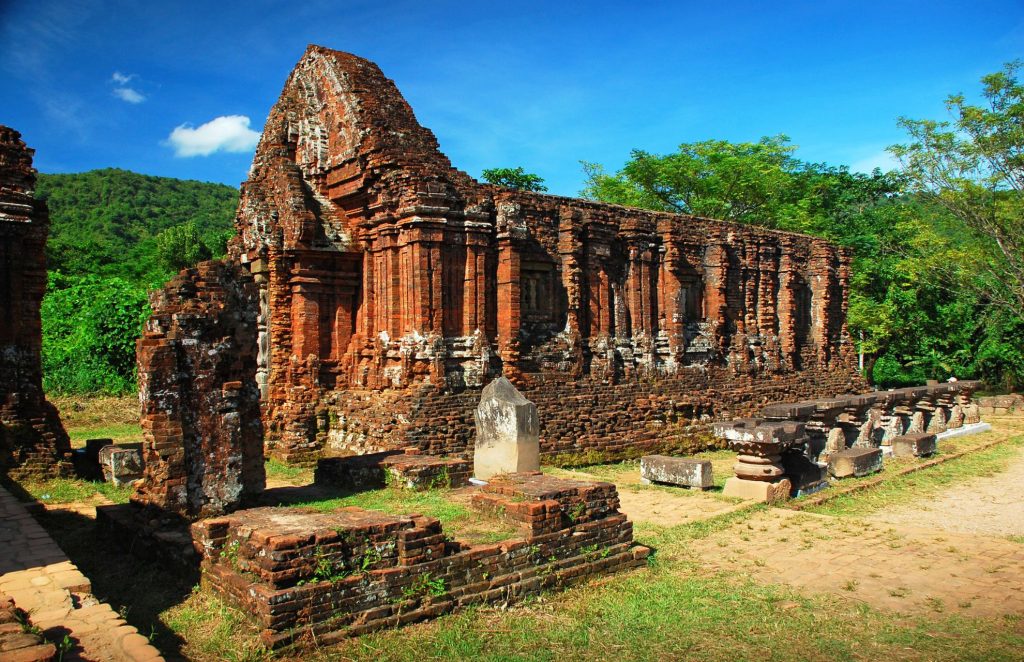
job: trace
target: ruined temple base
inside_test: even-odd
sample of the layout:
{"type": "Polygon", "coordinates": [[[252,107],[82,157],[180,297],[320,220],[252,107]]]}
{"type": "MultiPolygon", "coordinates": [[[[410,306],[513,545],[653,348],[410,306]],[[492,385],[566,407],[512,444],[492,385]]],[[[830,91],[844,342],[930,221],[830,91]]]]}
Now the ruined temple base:
{"type": "Polygon", "coordinates": [[[197,522],[191,527],[197,550],[203,551],[202,580],[205,587],[238,606],[262,626],[262,642],[273,649],[293,644],[329,644],[347,637],[427,619],[471,604],[515,601],[546,589],[565,586],[586,577],[644,565],[651,549],[634,543],[631,523],[618,510],[618,496],[613,484],[552,478],[538,473],[503,476],[480,489],[472,501],[484,517],[490,514],[518,527],[520,535],[496,544],[471,544],[447,538],[438,519],[416,515],[394,515],[352,507],[324,513],[301,508],[255,508],[197,522]]]}
{"type": "Polygon", "coordinates": [[[790,480],[785,478],[777,481],[762,481],[746,480],[735,476],[728,479],[723,490],[723,495],[738,498],[766,503],[772,503],[789,500],[792,489],[792,484],[790,480]]]}

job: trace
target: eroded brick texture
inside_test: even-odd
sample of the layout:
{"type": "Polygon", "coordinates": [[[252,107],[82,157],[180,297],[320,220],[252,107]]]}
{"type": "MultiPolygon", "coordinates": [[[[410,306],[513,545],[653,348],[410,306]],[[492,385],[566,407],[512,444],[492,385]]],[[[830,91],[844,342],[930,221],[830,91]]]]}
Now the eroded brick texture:
{"type": "Polygon", "coordinates": [[[137,345],[145,474],[132,500],[189,518],[217,515],[234,509],[265,487],[262,429],[255,372],[257,291],[252,275],[228,262],[205,262],[185,271],[150,297],[153,312],[137,345]]]}
{"type": "Polygon", "coordinates": [[[326,514],[298,508],[255,508],[192,524],[192,533],[203,559],[203,582],[221,595],[239,605],[263,627],[262,639],[271,648],[298,640],[321,645],[346,637],[426,619],[472,604],[514,601],[545,589],[569,584],[583,577],[643,565],[650,549],[633,542],[632,525],[618,509],[618,495],[612,483],[570,481],[536,474],[514,474],[487,487],[488,493],[474,495],[474,504],[482,508],[481,517],[494,512],[519,527],[520,535],[496,544],[471,544],[450,539],[437,519],[418,515],[400,516],[348,507],[326,514]]]}
{"type": "Polygon", "coordinates": [[[0,125],[0,472],[7,471],[12,477],[65,474],[70,470],[70,442],[54,407],[46,401],[42,388],[40,307],[47,283],[45,248],[49,226],[48,210],[45,202],[34,199],[36,172],[32,166],[34,150],[28,149],[17,131],[0,125]]]}
{"type": "Polygon", "coordinates": [[[862,390],[865,386],[854,370],[845,319],[850,255],[821,239],[707,219],[633,209],[485,185],[454,169],[393,84],[372,62],[312,45],[294,69],[269,117],[240,201],[231,256],[258,277],[260,296],[258,378],[264,398],[264,417],[270,453],[295,461],[311,461],[328,447],[362,452],[414,445],[429,453],[468,453],[480,386],[502,372],[543,412],[542,451],[547,455],[617,455],[663,449],[705,430],[708,418],[749,414],[764,402],[862,390]]]}

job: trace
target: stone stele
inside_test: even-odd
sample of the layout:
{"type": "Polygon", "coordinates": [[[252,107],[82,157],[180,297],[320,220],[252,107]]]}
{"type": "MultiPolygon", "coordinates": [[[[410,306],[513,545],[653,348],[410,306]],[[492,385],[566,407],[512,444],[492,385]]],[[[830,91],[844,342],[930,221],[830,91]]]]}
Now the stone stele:
{"type": "Polygon", "coordinates": [[[484,388],[475,414],[476,436],[474,459],[474,474],[477,479],[486,480],[497,474],[539,471],[539,419],[536,406],[524,397],[508,379],[502,376],[492,382],[484,388]]]}

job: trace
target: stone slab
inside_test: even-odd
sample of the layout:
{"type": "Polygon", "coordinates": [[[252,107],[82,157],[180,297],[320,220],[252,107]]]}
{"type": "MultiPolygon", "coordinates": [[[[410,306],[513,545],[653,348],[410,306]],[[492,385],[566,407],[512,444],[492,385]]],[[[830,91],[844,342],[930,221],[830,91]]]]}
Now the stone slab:
{"type": "Polygon", "coordinates": [[[711,462],[706,460],[698,460],[691,458],[680,458],[661,455],[642,456],[640,465],[641,481],[674,485],[689,488],[708,489],[714,486],[711,462]]]}
{"type": "Polygon", "coordinates": [[[727,480],[722,495],[767,503],[773,503],[787,500],[791,497],[792,487],[791,481],[785,478],[777,481],[757,481],[745,480],[734,476],[727,480]]]}
{"type": "Polygon", "coordinates": [[[882,470],[882,451],[878,448],[851,448],[832,454],[829,459],[829,474],[837,478],[860,477],[882,470]]]}
{"type": "Polygon", "coordinates": [[[905,457],[914,456],[918,457],[929,456],[935,453],[937,448],[936,439],[936,435],[931,433],[915,433],[898,436],[892,439],[891,447],[892,453],[895,457],[905,457]]]}

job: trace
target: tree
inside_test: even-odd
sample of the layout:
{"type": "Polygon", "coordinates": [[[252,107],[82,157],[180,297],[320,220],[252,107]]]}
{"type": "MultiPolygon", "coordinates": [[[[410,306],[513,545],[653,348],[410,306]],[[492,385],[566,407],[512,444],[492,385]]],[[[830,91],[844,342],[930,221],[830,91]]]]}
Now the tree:
{"type": "Polygon", "coordinates": [[[970,105],[962,94],[950,95],[945,103],[953,118],[953,122],[901,118],[899,122],[912,138],[910,144],[893,146],[889,149],[899,160],[914,190],[927,200],[944,208],[970,231],[975,249],[971,254],[976,258],[970,265],[951,263],[944,265],[947,270],[960,270],[962,285],[975,288],[986,301],[1018,317],[1024,308],[1024,86],[1018,81],[1018,72],[1024,64],[1018,60],[1005,65],[1002,71],[982,77],[984,105],[970,105]]]}
{"type": "Polygon", "coordinates": [[[176,271],[193,266],[198,262],[211,258],[210,248],[202,241],[195,223],[189,222],[184,224],[169,228],[158,234],[156,238],[157,248],[157,255],[161,262],[171,270],[176,271]]]}
{"type": "Polygon", "coordinates": [[[806,165],[791,156],[795,148],[784,135],[762,138],[758,143],[731,143],[722,139],[680,144],[678,152],[666,155],[655,155],[635,149],[624,168],[615,175],[607,175],[600,165],[583,162],[587,183],[582,193],[585,197],[618,204],[772,226],[776,226],[787,213],[786,208],[801,199],[799,175],[806,165]]]}
{"type": "Polygon", "coordinates": [[[528,173],[521,167],[514,168],[499,168],[483,169],[482,178],[489,183],[508,188],[529,191],[545,192],[549,189],[543,184],[544,179],[534,173],[528,173]]]}

